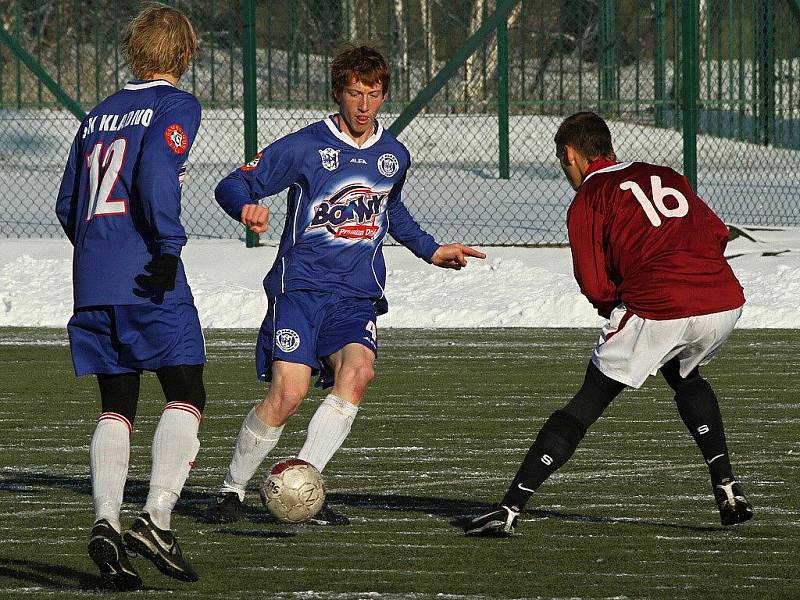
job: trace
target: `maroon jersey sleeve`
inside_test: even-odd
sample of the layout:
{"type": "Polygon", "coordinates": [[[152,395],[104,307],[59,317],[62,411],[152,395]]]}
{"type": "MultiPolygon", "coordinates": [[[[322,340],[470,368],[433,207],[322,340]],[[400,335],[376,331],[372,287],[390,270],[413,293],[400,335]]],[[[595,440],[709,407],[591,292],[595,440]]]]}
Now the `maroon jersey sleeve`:
{"type": "Polygon", "coordinates": [[[610,278],[606,269],[606,258],[604,246],[603,215],[593,207],[587,195],[579,193],[570,207],[567,218],[568,233],[572,254],[574,275],[582,292],[596,309],[601,316],[608,317],[613,309],[619,302],[615,283],[610,278]]]}

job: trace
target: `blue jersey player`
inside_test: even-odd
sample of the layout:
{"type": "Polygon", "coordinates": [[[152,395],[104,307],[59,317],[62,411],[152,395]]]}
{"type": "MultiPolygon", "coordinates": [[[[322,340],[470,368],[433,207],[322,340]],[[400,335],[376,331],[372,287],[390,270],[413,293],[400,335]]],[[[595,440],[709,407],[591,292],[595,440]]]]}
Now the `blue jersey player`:
{"type": "MultiPolygon", "coordinates": [[[[310,420],[305,443],[297,456],[322,471],[347,437],[370,380],[378,347],[376,317],[387,311],[383,243],[388,233],[422,259],[441,267],[459,269],[467,264],[466,256],[485,258],[483,253],[460,244],[440,245],[415,222],[402,202],[401,193],[410,163],[409,151],[375,120],[388,91],[389,73],[385,59],[373,48],[348,46],[336,55],[332,64],[332,92],[340,112],[283,138],[266,147],[257,157],[222,180],[215,191],[218,203],[231,216],[259,234],[267,229],[268,208],[259,205],[257,200],[289,188],[287,217],[275,262],[264,280],[269,309],[260,330],[256,351],[257,375],[271,384],[265,399],[248,413],[238,436],[228,473],[206,516],[210,522],[230,522],[239,518],[247,484],[270,451],[277,445],[285,423],[304,399],[311,375],[319,374],[318,387],[334,386],[310,420]]],[[[315,520],[320,523],[345,524],[349,521],[325,504],[315,520]]]]}
{"type": "Polygon", "coordinates": [[[143,583],[125,554],[124,544],[151,560],[163,573],[186,582],[198,580],[195,571],[181,553],[170,529],[170,516],[199,449],[198,430],[205,401],[202,373],[205,360],[204,342],[197,313],[179,256],[187,238],[180,220],[181,183],[185,162],[200,125],[200,105],[194,96],[175,87],[198,46],[192,25],[179,10],[156,4],[142,11],[130,24],[123,41],[123,53],[136,78],[95,107],[82,122],[71,148],[56,204],[57,217],[74,247],[73,264],[74,313],[67,326],[76,375],[95,374],[100,388],[101,411],[91,443],[90,456],[95,518],[87,550],[107,583],[118,589],[136,589],[143,583]],[[153,438],[150,489],[143,512],[121,536],[120,510],[129,462],[131,432],[139,395],[139,376],[143,370],[156,372],[167,402],[153,438]]]}

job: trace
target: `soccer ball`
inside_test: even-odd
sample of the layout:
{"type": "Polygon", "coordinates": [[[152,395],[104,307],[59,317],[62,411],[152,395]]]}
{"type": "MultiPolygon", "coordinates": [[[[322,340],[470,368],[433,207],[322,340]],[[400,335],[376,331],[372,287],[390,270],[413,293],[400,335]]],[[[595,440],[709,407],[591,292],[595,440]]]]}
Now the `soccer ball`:
{"type": "Polygon", "coordinates": [[[324,486],[320,472],[308,462],[298,459],[285,459],[273,465],[268,476],[261,485],[260,494],[263,505],[280,521],[290,523],[298,523],[308,520],[318,513],[325,501],[325,493],[324,486]]]}

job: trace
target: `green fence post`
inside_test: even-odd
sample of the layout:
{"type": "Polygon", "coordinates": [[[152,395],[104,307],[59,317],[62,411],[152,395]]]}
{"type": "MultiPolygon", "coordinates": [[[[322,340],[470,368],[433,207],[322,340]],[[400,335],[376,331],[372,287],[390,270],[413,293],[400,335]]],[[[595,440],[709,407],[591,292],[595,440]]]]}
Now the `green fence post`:
{"type": "MultiPolygon", "coordinates": [[[[16,107],[19,111],[22,107],[22,93],[21,88],[22,86],[21,63],[18,55],[15,64],[15,78],[16,100],[16,107]]],[[[20,0],[15,1],[15,24],[14,29],[16,41],[21,42],[21,36],[20,32],[21,22],[21,13],[20,0]]]]}
{"type": "Polygon", "coordinates": [[[683,83],[682,95],[683,133],[683,166],[684,174],[695,189],[697,184],[697,116],[698,62],[698,39],[697,34],[699,10],[697,0],[682,0],[682,63],[681,67],[683,83]]]}
{"type": "Polygon", "coordinates": [[[497,29],[501,22],[507,20],[510,13],[520,0],[498,0],[497,6],[494,12],[488,16],[478,29],[462,45],[436,75],[403,110],[388,129],[393,135],[398,136],[403,130],[447,82],[457,70],[491,33],[497,29]]]}
{"type": "Polygon", "coordinates": [[[665,21],[666,15],[665,0],[655,0],[654,5],[654,36],[655,40],[654,55],[654,97],[655,123],[657,127],[664,127],[664,122],[665,103],[666,95],[666,32],[665,21]]]}
{"type": "Polygon", "coordinates": [[[499,162],[499,177],[505,179],[510,179],[509,156],[509,120],[508,69],[509,65],[508,46],[508,28],[507,21],[505,18],[497,28],[497,100],[498,122],[499,162]]]}
{"type": "Polygon", "coordinates": [[[601,25],[600,29],[601,39],[601,61],[600,65],[601,71],[600,83],[601,87],[601,104],[606,111],[611,110],[617,95],[616,76],[616,43],[615,4],[614,0],[601,0],[601,25]]]}
{"type": "Polygon", "coordinates": [[[768,145],[773,141],[775,117],[775,39],[776,35],[775,26],[775,11],[773,2],[769,0],[763,0],[759,3],[760,13],[758,33],[756,37],[758,50],[757,63],[758,98],[758,112],[756,116],[758,127],[758,142],[764,145],[768,145]]]}
{"type": "Polygon", "coordinates": [[[56,97],[57,101],[66,108],[81,121],[85,118],[86,114],[78,103],[69,96],[47,73],[37,60],[21,47],[17,41],[6,30],[1,24],[0,27],[0,42],[6,45],[17,58],[20,61],[27,66],[34,75],[41,80],[51,93],[56,97]]]}
{"type": "MultiPolygon", "coordinates": [[[[242,5],[243,71],[243,98],[244,120],[244,140],[245,162],[252,160],[257,152],[257,120],[256,67],[255,0],[243,0],[242,5]]],[[[259,245],[259,236],[247,229],[246,234],[246,247],[251,248],[259,245]]]]}

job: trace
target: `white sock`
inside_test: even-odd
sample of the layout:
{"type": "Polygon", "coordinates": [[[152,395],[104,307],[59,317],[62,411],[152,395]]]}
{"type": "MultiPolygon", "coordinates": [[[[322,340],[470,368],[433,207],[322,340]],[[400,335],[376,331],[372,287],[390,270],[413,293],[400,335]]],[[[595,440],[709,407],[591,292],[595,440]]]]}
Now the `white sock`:
{"type": "Polygon", "coordinates": [[[90,452],[90,464],[95,514],[95,522],[105,518],[117,531],[121,533],[120,511],[129,464],[131,423],[127,418],[120,414],[112,412],[105,412],[100,415],[91,443],[90,452]]]}
{"type": "Polygon", "coordinates": [[[306,440],[304,445],[298,454],[298,458],[310,463],[321,472],[335,453],[341,446],[348,435],[358,410],[357,406],[333,394],[329,394],[320,405],[309,423],[306,440]]]}
{"type": "Polygon", "coordinates": [[[202,416],[197,406],[184,402],[170,402],[165,407],[155,432],[152,448],[152,464],[149,493],[144,508],[157,528],[170,530],[170,517],[199,450],[198,430],[202,416]]]}
{"type": "Polygon", "coordinates": [[[280,439],[284,426],[274,427],[270,426],[259,419],[254,407],[245,418],[236,441],[235,447],[227,475],[221,488],[220,492],[236,492],[239,496],[240,500],[244,500],[246,486],[268,454],[274,449],[280,439]]]}

